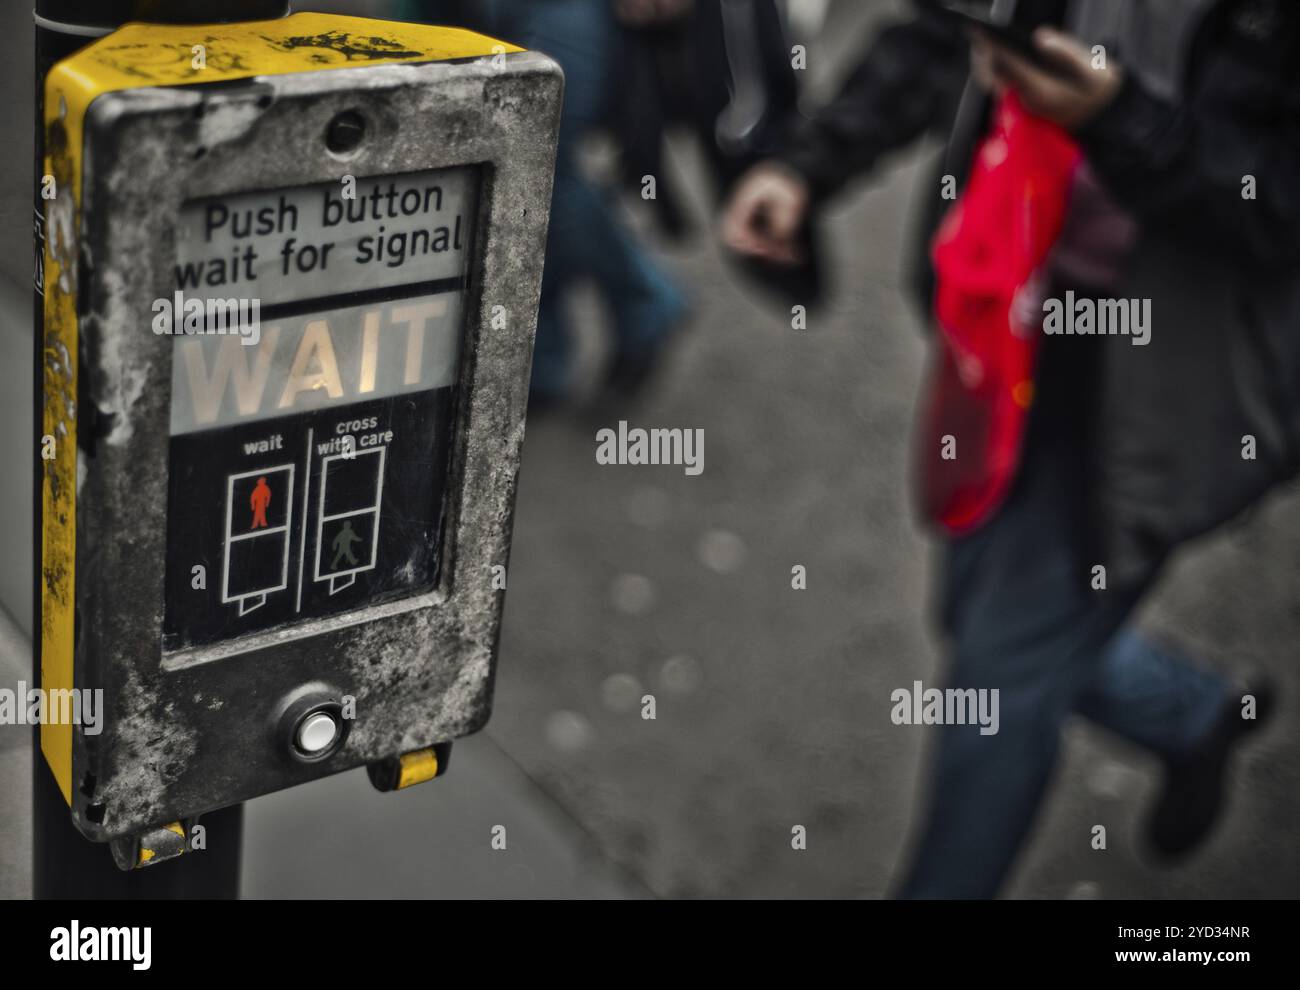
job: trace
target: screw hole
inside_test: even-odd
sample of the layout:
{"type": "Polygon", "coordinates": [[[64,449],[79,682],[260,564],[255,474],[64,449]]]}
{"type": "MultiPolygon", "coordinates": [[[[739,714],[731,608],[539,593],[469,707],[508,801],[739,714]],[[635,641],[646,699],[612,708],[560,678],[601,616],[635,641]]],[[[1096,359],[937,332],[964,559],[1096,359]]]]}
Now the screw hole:
{"type": "Polygon", "coordinates": [[[328,126],[325,137],[326,145],[329,151],[337,155],[345,154],[358,148],[365,138],[366,126],[365,118],[355,109],[342,112],[335,116],[328,126]]]}

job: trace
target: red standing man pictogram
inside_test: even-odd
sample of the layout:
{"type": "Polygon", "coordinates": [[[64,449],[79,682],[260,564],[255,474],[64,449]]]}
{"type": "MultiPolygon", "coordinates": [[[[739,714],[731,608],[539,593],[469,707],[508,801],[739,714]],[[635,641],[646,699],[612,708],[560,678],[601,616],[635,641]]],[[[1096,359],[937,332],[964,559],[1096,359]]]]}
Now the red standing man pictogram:
{"type": "Polygon", "coordinates": [[[252,522],[250,528],[267,527],[266,510],[270,503],[272,494],[265,477],[259,477],[250,497],[250,503],[253,514],[252,522]]]}

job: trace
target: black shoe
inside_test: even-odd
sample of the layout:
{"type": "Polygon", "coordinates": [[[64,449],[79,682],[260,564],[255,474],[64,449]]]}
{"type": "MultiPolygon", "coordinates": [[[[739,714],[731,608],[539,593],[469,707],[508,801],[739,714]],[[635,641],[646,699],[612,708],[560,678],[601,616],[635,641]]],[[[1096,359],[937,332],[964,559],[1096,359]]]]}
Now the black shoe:
{"type": "Polygon", "coordinates": [[[605,371],[601,401],[608,404],[638,397],[644,391],[666,362],[669,353],[685,335],[692,311],[689,303],[673,294],[668,301],[658,304],[656,316],[659,329],[652,344],[631,348],[617,345],[605,371]]]}
{"type": "Polygon", "coordinates": [[[616,351],[606,371],[604,385],[605,391],[613,396],[628,398],[636,397],[645,389],[660,365],[662,356],[660,347],[656,346],[637,353],[616,351]]]}
{"type": "Polygon", "coordinates": [[[1179,859],[1189,854],[1204,841],[1219,818],[1225,802],[1226,774],[1235,745],[1261,728],[1271,715],[1275,706],[1275,693],[1271,683],[1260,682],[1226,698],[1219,720],[1203,740],[1186,752],[1166,757],[1163,787],[1147,824],[1146,839],[1153,852],[1166,861],[1179,859]],[[1254,719],[1243,719],[1241,696],[1252,694],[1256,700],[1254,719]]]}
{"type": "Polygon", "coordinates": [[[615,403],[621,400],[635,399],[645,392],[667,361],[669,351],[683,335],[680,321],[666,336],[653,346],[633,351],[621,349],[616,350],[606,370],[603,387],[605,401],[615,403]]]}

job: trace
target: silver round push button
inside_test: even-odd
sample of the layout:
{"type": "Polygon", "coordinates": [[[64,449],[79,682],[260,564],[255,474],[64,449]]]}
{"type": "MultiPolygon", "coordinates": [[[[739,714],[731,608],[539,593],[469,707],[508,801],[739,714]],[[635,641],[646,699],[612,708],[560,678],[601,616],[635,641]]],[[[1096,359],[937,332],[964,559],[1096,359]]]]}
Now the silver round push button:
{"type": "Polygon", "coordinates": [[[314,755],[323,752],[333,744],[338,734],[339,728],[338,724],[330,714],[323,712],[316,712],[304,719],[297,730],[295,741],[298,748],[305,754],[314,755]]]}

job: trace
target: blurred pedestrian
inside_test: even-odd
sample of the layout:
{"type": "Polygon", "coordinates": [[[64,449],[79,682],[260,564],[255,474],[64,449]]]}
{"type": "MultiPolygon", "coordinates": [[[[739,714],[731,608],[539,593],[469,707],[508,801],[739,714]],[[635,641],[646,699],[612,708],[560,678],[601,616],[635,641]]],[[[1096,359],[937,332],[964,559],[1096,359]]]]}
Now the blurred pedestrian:
{"type": "MultiPolygon", "coordinates": [[[[792,48],[778,0],[616,0],[624,35],[620,82],[609,126],[621,152],[622,173],[627,190],[647,207],[666,235],[684,239],[691,227],[683,198],[667,162],[668,132],[693,137],[709,180],[705,189],[719,205],[728,198],[736,180],[755,163],[772,154],[797,111],[798,88],[792,48]],[[653,178],[653,195],[645,195],[645,183],[653,178]]],[[[798,266],[773,265],[754,258],[737,259],[750,288],[811,307],[819,301],[824,283],[811,228],[805,238],[806,256],[798,266]]],[[[816,20],[821,12],[805,9],[806,19],[816,20]]]]}
{"type": "Polygon", "coordinates": [[[672,278],[649,254],[617,214],[617,204],[585,174],[579,153],[587,136],[604,122],[620,81],[621,38],[612,0],[460,0],[446,8],[435,1],[407,5],[405,13],[435,22],[463,24],[554,58],[565,71],[565,90],[533,363],[530,404],[534,409],[567,399],[573,383],[573,336],[566,310],[573,288],[590,279],[611,316],[614,350],[606,371],[606,386],[615,397],[635,392],[651,377],[666,342],[682,326],[688,311],[686,300],[672,278]]]}
{"type": "Polygon", "coordinates": [[[1174,548],[1237,514],[1300,464],[1300,80],[1300,7],[1276,0],[996,0],[998,20],[1034,31],[1027,47],[991,32],[966,33],[934,3],[921,3],[915,20],[885,29],[834,100],[741,183],[723,220],[723,240],[740,254],[791,264],[801,258],[800,230],[811,207],[928,130],[946,134],[947,148],[923,222],[916,287],[938,337],[918,448],[924,508],[946,542],[939,611],[950,642],[950,685],[1000,692],[1000,729],[947,724],[940,730],[929,807],[899,893],[908,897],[990,897],[1000,889],[1040,805],[1057,759],[1062,722],[1074,711],[1161,756],[1166,773],[1145,833],[1151,848],[1167,857],[1183,856],[1203,841],[1221,812],[1229,756],[1271,706],[1266,684],[1241,689],[1149,639],[1130,622],[1133,610],[1174,548]],[[1052,333],[1044,314],[1073,298],[1148,305],[1147,338],[1052,333]]]}
{"type": "Polygon", "coordinates": [[[776,149],[779,135],[795,111],[798,92],[789,45],[776,0],[617,0],[616,6],[624,32],[624,53],[620,87],[610,125],[621,149],[626,177],[633,191],[639,194],[645,175],[658,179],[653,201],[659,220],[670,235],[684,233],[687,225],[663,159],[666,132],[675,125],[696,136],[715,196],[728,193],[735,180],[750,166],[776,149]]]}

